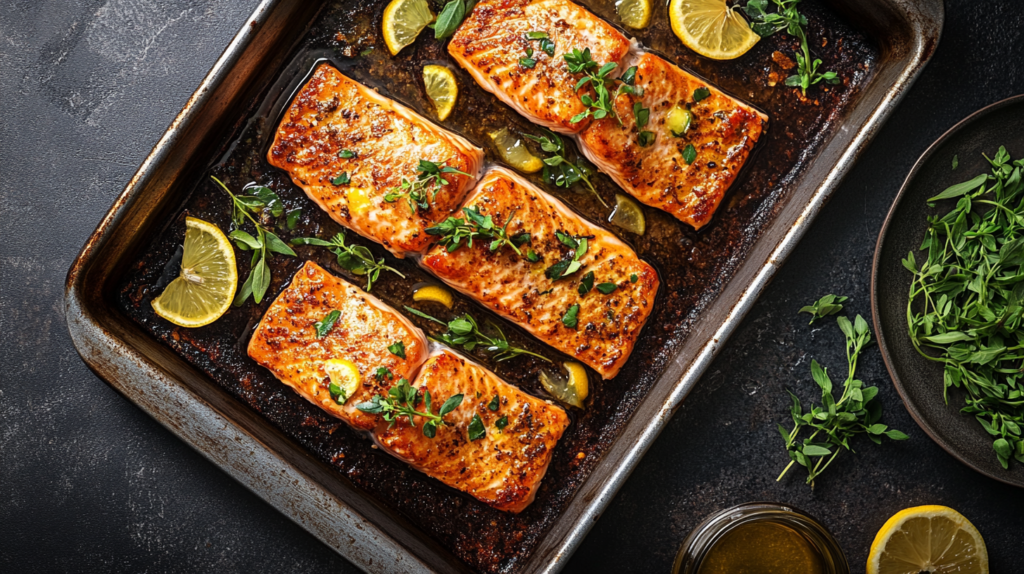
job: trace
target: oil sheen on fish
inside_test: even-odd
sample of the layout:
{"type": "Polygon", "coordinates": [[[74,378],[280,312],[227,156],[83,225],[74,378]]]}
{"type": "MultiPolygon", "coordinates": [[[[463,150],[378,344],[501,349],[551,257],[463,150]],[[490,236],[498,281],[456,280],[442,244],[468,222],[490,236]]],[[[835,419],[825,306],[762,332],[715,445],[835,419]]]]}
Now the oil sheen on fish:
{"type": "Polygon", "coordinates": [[[768,119],[766,115],[724,94],[700,79],[653,54],[644,54],[639,57],[635,82],[643,91],[642,97],[622,93],[615,99],[614,106],[621,123],[613,118],[592,121],[579,135],[581,150],[599,169],[608,175],[625,190],[645,204],[664,210],[697,229],[707,224],[760,137],[768,119]],[[643,129],[654,134],[653,143],[641,148],[633,106],[638,100],[649,113],[649,122],[643,129]],[[690,114],[689,128],[676,136],[670,128],[682,126],[683,114],[690,114]],[[687,163],[685,151],[690,144],[697,155],[691,163],[687,163]],[[694,93],[702,87],[710,94],[696,102],[694,93]]]}
{"type": "Polygon", "coordinates": [[[628,53],[630,41],[611,26],[585,9],[567,0],[484,0],[479,2],[457,31],[448,46],[449,53],[474,79],[480,86],[533,122],[568,135],[585,128],[586,120],[572,124],[571,119],[586,109],[573,89],[581,75],[571,73],[562,55],[575,49],[590,48],[593,60],[600,64],[619,61],[628,53]],[[553,44],[553,56],[543,50],[542,39],[529,39],[528,33],[544,33],[553,44]]]}
{"type": "Polygon", "coordinates": [[[550,461],[556,445],[569,423],[569,418],[561,408],[529,395],[506,383],[489,370],[449,350],[441,350],[432,354],[423,366],[413,385],[422,393],[428,390],[433,398],[435,412],[442,401],[456,394],[465,395],[462,404],[444,418],[444,425],[438,427],[434,438],[427,438],[421,430],[422,418],[416,416],[416,428],[410,427],[407,418],[400,418],[393,427],[381,426],[376,434],[379,443],[383,448],[419,470],[500,510],[518,513],[532,502],[550,461]],[[470,439],[474,417],[479,417],[481,425],[474,430],[483,435],[470,439]],[[497,396],[497,411],[488,407],[497,396]]]}
{"type": "Polygon", "coordinates": [[[384,246],[397,256],[422,251],[431,240],[423,231],[435,222],[445,219],[460,203],[475,179],[483,159],[483,151],[460,136],[440,128],[411,110],[346,77],[330,65],[322,64],[296,96],[281,122],[268,153],[269,163],[288,172],[296,184],[337,222],[384,246]],[[445,174],[446,183],[441,189],[429,188],[433,196],[427,209],[411,206],[406,198],[384,201],[388,192],[418,178],[417,168],[420,160],[443,164],[472,175],[445,174]]]}
{"type": "Polygon", "coordinates": [[[427,342],[423,333],[404,317],[373,296],[330,274],[313,262],[307,261],[296,274],[291,283],[273,302],[258,325],[248,345],[248,355],[309,401],[360,430],[374,430],[380,417],[357,410],[355,405],[387,391],[394,382],[379,380],[373,375],[378,367],[389,368],[396,378],[412,378],[427,356],[427,342]],[[332,399],[329,390],[330,379],[324,370],[324,363],[331,359],[348,359],[358,367],[361,378],[360,388],[342,406],[332,399]],[[322,320],[333,311],[339,311],[340,315],[333,328],[322,338],[318,338],[314,323],[322,320]],[[398,341],[403,341],[405,359],[389,351],[388,347],[398,341]]]}
{"type": "Polygon", "coordinates": [[[499,227],[509,220],[507,233],[511,238],[528,232],[531,241],[521,247],[522,255],[517,255],[508,245],[492,252],[487,241],[476,241],[472,248],[465,244],[451,252],[441,243],[428,250],[421,264],[445,282],[520,326],[546,343],[590,366],[605,379],[614,377],[626,361],[652,309],[659,282],[656,271],[623,242],[607,230],[588,222],[557,200],[506,168],[495,168],[487,173],[466,199],[466,205],[490,216],[499,227]],[[574,251],[556,236],[556,231],[579,240],[586,238],[587,248],[578,259],[579,270],[549,279],[550,267],[574,258],[574,251]],[[585,294],[580,294],[580,283],[593,272],[593,288],[585,294]],[[607,294],[598,289],[599,284],[610,290],[607,294]],[[530,262],[529,252],[534,253],[535,262],[530,262]]]}

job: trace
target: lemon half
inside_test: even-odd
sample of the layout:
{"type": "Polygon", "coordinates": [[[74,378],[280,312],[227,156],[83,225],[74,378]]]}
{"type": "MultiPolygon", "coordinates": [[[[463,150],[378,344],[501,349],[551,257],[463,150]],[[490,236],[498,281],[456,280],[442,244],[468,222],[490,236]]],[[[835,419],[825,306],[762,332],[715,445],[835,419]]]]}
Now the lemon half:
{"type": "Polygon", "coordinates": [[[413,43],[420,32],[434,20],[435,16],[431,11],[427,0],[392,0],[385,9],[383,16],[383,34],[385,42],[391,54],[396,55],[405,47],[413,43]]]}
{"type": "Polygon", "coordinates": [[[986,547],[980,533],[963,515],[952,509],[944,506],[931,505],[908,508],[892,516],[881,528],[871,546],[867,564],[867,574],[917,574],[923,572],[933,573],[988,574],[988,560],[986,547]]]}
{"type": "Polygon", "coordinates": [[[456,102],[458,91],[456,79],[452,72],[447,67],[436,65],[426,65],[423,69],[423,77],[427,95],[435,106],[439,120],[444,121],[450,114],[456,102]]]}
{"type": "Polygon", "coordinates": [[[231,305],[237,286],[237,271],[233,247],[228,239],[217,226],[197,218],[187,217],[180,276],[172,281],[157,298],[152,301],[152,306],[157,315],[177,325],[185,327],[198,327],[209,324],[221,317],[231,305]]]}
{"type": "Polygon", "coordinates": [[[743,16],[735,9],[728,6],[726,0],[671,0],[669,7],[670,24],[674,32],[687,47],[706,57],[719,60],[727,60],[739,57],[752,48],[761,39],[751,28],[743,16]]]}

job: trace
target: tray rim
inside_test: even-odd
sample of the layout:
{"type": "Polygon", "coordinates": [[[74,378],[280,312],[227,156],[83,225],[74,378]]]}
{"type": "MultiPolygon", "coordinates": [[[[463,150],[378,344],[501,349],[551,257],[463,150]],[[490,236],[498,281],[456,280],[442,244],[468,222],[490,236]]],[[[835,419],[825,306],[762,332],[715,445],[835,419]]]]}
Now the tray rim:
{"type": "MultiPolygon", "coordinates": [[[[280,456],[264,438],[242,425],[104,327],[90,306],[95,295],[84,279],[154,172],[167,158],[198,110],[217,97],[217,90],[249,46],[254,43],[274,8],[290,0],[261,0],[89,237],[69,269],[65,287],[65,316],[75,348],[91,371],[237,481],[366,572],[434,572],[430,562],[446,560],[428,548],[408,548],[318,482],[308,468],[298,468],[280,456]],[[162,391],[147,399],[131,384],[140,382],[162,391]],[[193,417],[194,425],[174,426],[170,421],[176,415],[193,417]],[[222,436],[225,430],[232,432],[230,441],[222,436]],[[266,473],[268,465],[278,472],[266,473]]],[[[553,573],[561,570],[721,348],[781,266],[842,180],[934,54],[944,22],[943,0],[878,0],[900,15],[911,38],[909,51],[895,56],[895,74],[866,117],[849,137],[840,137],[839,127],[795,183],[794,197],[766,228],[766,233],[792,214],[790,227],[774,246],[758,248],[764,238],[758,239],[716,298],[724,299],[731,290],[739,293],[721,324],[704,332],[696,327],[689,338],[702,341],[690,360],[683,359],[688,345],[681,347],[563,512],[524,564],[523,571],[553,573]],[[828,170],[801,206],[800,192],[816,169],[828,170]],[[815,166],[827,156],[835,161],[828,167],[815,166]],[[745,272],[751,277],[743,286],[735,285],[745,272]],[[763,263],[754,261],[761,251],[763,263]]],[[[841,124],[870,102],[867,94],[879,80],[882,69],[863,87],[865,92],[841,124]]]]}

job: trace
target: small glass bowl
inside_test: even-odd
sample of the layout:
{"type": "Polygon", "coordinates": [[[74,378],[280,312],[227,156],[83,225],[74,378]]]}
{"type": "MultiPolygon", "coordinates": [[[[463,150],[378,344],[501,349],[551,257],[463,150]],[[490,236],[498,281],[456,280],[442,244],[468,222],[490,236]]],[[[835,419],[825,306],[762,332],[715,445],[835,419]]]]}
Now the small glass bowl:
{"type": "Polygon", "coordinates": [[[793,507],[775,503],[763,502],[751,502],[723,510],[707,518],[692,531],[683,543],[677,555],[673,568],[673,574],[697,574],[703,561],[713,546],[727,533],[741,525],[756,522],[769,522],[783,525],[801,534],[820,556],[824,574],[849,574],[850,570],[843,551],[828,530],[809,515],[793,507]]]}

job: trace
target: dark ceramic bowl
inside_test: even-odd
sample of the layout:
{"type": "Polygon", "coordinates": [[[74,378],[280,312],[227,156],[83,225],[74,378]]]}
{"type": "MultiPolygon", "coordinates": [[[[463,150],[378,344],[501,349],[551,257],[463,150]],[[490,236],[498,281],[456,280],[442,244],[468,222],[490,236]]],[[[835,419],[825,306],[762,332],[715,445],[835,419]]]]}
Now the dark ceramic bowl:
{"type": "Polygon", "coordinates": [[[950,389],[948,406],[943,399],[943,373],[940,364],[925,359],[916,352],[909,338],[906,313],[911,275],[900,262],[912,250],[921,262],[918,250],[927,228],[926,216],[948,211],[952,206],[949,199],[930,209],[925,201],[950,186],[991,170],[982,153],[991,158],[1002,144],[1014,159],[1024,157],[1024,94],[998,102],[978,111],[951,128],[925,151],[907,177],[884,223],[877,242],[872,271],[871,302],[875,329],[883,359],[898,391],[911,415],[922,429],[945,450],[968,466],[999,481],[1024,488],[1024,464],[1011,460],[1009,470],[1003,470],[992,448],[993,438],[985,432],[974,418],[959,412],[964,403],[962,390],[950,389]],[[959,164],[956,170],[951,169],[954,155],[958,156],[959,164]]]}

